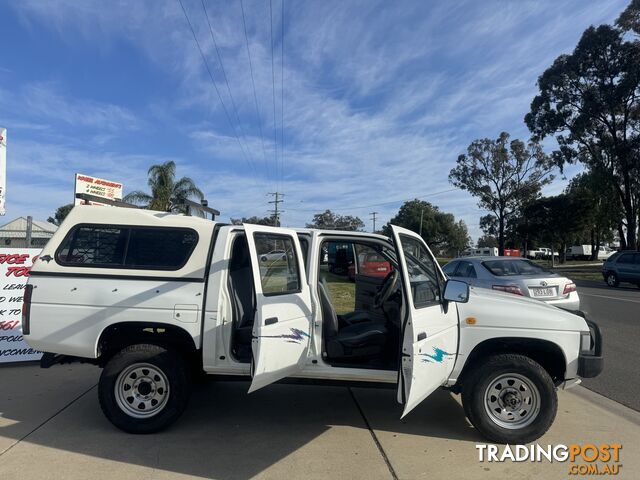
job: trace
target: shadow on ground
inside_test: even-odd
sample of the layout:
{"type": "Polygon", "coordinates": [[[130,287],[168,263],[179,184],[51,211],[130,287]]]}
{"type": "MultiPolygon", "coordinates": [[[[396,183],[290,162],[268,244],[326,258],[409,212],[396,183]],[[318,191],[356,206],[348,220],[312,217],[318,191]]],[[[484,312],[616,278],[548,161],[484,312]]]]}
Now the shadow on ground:
{"type": "MultiPolygon", "coordinates": [[[[12,441],[4,455],[24,456],[27,463],[34,449],[20,449],[25,442],[45,448],[41,460],[51,457],[52,469],[63,451],[81,454],[69,456],[77,463],[73,468],[81,468],[82,456],[97,458],[166,471],[209,478],[251,478],[302,448],[310,462],[344,462],[346,468],[355,461],[380,463],[380,468],[385,468],[358,405],[374,429],[406,434],[453,439],[476,440],[481,439],[466,421],[461,406],[450,393],[443,391],[434,394],[404,420],[400,421],[401,407],[395,401],[395,390],[354,388],[352,395],[347,388],[288,385],[273,385],[247,396],[248,382],[224,382],[206,381],[196,386],[188,409],[175,425],[161,433],[143,436],[130,435],[117,430],[103,416],[98,405],[95,385],[99,371],[92,367],[66,367],[65,376],[77,368],[85,380],[84,388],[74,384],[78,393],[68,394],[65,379],[54,369],[44,372],[34,367],[19,367],[20,384],[25,400],[16,403],[16,398],[4,392],[0,399],[2,418],[0,438],[12,441]],[[52,399],[65,397],[74,402],[60,412],[58,408],[42,421],[33,421],[35,413],[50,410],[52,399]],[[55,376],[62,378],[61,382],[52,381],[55,376]],[[311,442],[322,436],[322,442],[311,442]],[[24,442],[15,444],[22,437],[24,442]]],[[[293,476],[303,474],[305,465],[299,464],[300,470],[291,472],[293,476]]],[[[4,461],[0,455],[0,473],[4,461]]]]}

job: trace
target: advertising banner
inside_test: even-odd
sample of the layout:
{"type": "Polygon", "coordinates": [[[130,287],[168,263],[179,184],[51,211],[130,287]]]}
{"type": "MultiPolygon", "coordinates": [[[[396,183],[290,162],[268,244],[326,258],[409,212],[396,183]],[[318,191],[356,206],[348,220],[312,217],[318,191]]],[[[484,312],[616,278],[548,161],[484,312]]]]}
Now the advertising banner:
{"type": "Polygon", "coordinates": [[[5,206],[6,194],[6,159],[7,137],[7,132],[6,128],[0,127],[0,216],[4,216],[6,212],[5,206]]]}
{"type": "MultiPolygon", "coordinates": [[[[122,200],[123,192],[123,185],[124,184],[77,173],[75,175],[74,204],[77,205],[85,204],[88,203],[80,199],[76,198],[76,194],[81,193],[88,194],[103,198],[110,200],[122,200]]],[[[106,205],[98,202],[88,202],[92,205],[106,205]]]]}
{"type": "Polygon", "coordinates": [[[14,248],[1,248],[0,253],[0,363],[35,360],[40,360],[42,353],[29,347],[23,338],[21,321],[23,293],[34,258],[40,253],[40,249],[14,248]]]}

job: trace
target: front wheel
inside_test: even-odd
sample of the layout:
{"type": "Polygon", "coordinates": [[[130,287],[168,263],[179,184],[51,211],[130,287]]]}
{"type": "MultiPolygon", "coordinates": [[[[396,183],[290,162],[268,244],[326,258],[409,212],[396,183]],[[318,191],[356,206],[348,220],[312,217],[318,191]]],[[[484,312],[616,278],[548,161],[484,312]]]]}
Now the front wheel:
{"type": "Polygon", "coordinates": [[[554,421],[557,409],[557,393],[551,377],[538,363],[525,356],[514,354],[502,354],[491,357],[470,372],[463,384],[462,393],[463,406],[468,418],[477,430],[486,438],[497,443],[522,444],[536,440],[546,432],[554,421]]]}
{"type": "Polygon", "coordinates": [[[608,286],[612,287],[616,287],[619,285],[619,281],[618,277],[615,272],[609,272],[606,277],[606,282],[608,286]]]}
{"type": "Polygon", "coordinates": [[[106,365],[99,380],[98,393],[101,407],[106,417],[116,426],[126,432],[140,434],[157,432],[173,423],[185,410],[190,393],[190,383],[187,365],[183,358],[177,353],[156,345],[146,344],[135,344],[127,347],[112,357],[106,365]]]}

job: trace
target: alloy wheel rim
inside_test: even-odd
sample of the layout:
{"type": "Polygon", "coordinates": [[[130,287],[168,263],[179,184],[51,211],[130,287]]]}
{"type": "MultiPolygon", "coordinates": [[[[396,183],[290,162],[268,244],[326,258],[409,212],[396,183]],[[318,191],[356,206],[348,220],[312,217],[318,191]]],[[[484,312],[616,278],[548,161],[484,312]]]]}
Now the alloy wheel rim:
{"type": "Polygon", "coordinates": [[[485,391],[484,398],[485,411],[493,423],[503,428],[510,429],[519,429],[530,425],[539,415],[541,399],[538,389],[530,379],[517,373],[506,373],[492,380],[485,391]]]}
{"type": "Polygon", "coordinates": [[[114,389],[115,397],[119,407],[128,415],[137,418],[148,418],[156,415],[166,407],[169,396],[169,382],[163,371],[155,365],[144,363],[135,363],[124,369],[117,377],[114,389]]]}

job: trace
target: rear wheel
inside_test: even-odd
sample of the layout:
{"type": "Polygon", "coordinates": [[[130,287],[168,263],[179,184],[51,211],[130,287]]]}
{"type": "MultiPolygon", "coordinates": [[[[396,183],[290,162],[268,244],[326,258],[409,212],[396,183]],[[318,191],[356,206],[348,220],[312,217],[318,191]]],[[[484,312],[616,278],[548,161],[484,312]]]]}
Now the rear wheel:
{"type": "Polygon", "coordinates": [[[101,407],[105,415],[115,426],[129,433],[152,433],[167,427],[181,415],[186,407],[190,392],[190,381],[187,364],[180,354],[156,345],[146,344],[135,344],[127,347],[112,357],[106,365],[100,378],[98,392],[101,407]]]}
{"type": "Polygon", "coordinates": [[[613,287],[617,287],[619,284],[619,279],[616,273],[614,272],[608,272],[606,276],[606,282],[608,286],[613,287]]]}
{"type": "Polygon", "coordinates": [[[554,384],[548,373],[536,362],[525,356],[513,354],[501,354],[489,358],[469,373],[463,384],[462,399],[465,412],[473,425],[485,438],[498,443],[521,444],[536,440],[546,432],[554,421],[557,409],[557,396],[554,384]]]}

